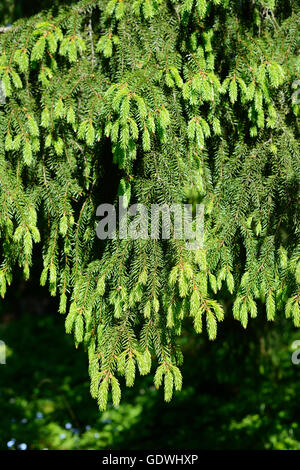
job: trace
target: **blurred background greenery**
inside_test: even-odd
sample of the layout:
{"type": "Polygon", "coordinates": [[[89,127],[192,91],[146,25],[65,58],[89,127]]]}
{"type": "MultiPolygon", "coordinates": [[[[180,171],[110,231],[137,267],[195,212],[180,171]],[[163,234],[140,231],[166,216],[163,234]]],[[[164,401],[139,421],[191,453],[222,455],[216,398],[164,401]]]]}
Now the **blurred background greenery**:
{"type": "Polygon", "coordinates": [[[188,324],[181,342],[185,357],[183,369],[184,386],[169,405],[163,401],[162,391],[155,391],[151,377],[138,378],[133,389],[126,390],[119,408],[100,413],[95,400],[90,397],[87,367],[87,355],[82,348],[75,350],[72,337],[64,333],[64,317],[57,314],[57,302],[33,281],[27,284],[17,279],[0,305],[0,339],[6,342],[7,350],[6,365],[0,365],[0,449],[209,449],[300,449],[300,430],[299,423],[300,367],[291,363],[293,341],[300,338],[300,333],[286,319],[278,318],[275,323],[267,323],[263,314],[251,322],[246,331],[228,315],[220,330],[216,342],[210,342],[205,335],[193,335],[188,324]]]}
{"type": "Polygon", "coordinates": [[[52,8],[54,15],[57,10],[61,4],[68,5],[72,3],[77,3],[72,0],[9,0],[0,0],[0,26],[5,26],[11,24],[15,21],[20,18],[29,17],[37,13],[42,10],[52,8]]]}

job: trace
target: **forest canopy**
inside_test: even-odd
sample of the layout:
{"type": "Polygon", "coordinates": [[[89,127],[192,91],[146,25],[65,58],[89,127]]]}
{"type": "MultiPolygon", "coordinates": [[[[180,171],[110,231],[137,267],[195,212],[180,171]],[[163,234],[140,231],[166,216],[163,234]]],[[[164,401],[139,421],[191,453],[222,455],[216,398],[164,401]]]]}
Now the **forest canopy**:
{"type": "Polygon", "coordinates": [[[299,166],[299,6],[297,1],[223,0],[83,0],[72,5],[44,11],[29,18],[19,20],[0,34],[0,76],[3,98],[0,108],[0,232],[1,242],[0,293],[3,298],[17,269],[21,268],[25,279],[29,278],[33,264],[39,264],[39,246],[42,254],[40,285],[47,285],[51,295],[59,297],[59,313],[65,316],[66,333],[74,333],[76,347],[82,342],[88,353],[92,396],[97,399],[101,410],[106,409],[109,392],[116,407],[121,398],[120,377],[124,376],[126,385],[133,386],[136,373],[147,374],[153,369],[156,389],[164,383],[165,401],[183,385],[180,367],[183,359],[177,340],[185,323],[192,323],[196,334],[205,333],[213,341],[224,315],[232,315],[245,328],[256,315],[264,315],[269,322],[284,314],[300,327],[299,166]],[[186,249],[186,239],[98,239],[96,233],[96,208],[102,203],[117,204],[122,195],[127,204],[205,204],[204,246],[195,250],[186,249]]]}

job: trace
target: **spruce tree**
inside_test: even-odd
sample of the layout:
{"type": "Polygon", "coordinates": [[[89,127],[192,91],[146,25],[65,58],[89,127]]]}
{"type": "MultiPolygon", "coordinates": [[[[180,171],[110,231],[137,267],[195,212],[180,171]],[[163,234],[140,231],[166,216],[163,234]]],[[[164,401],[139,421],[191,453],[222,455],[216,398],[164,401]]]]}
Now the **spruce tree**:
{"type": "Polygon", "coordinates": [[[284,314],[300,327],[300,274],[299,221],[299,98],[299,3],[294,0],[84,0],[54,11],[44,11],[28,19],[19,20],[0,34],[0,75],[5,101],[0,107],[0,227],[1,245],[0,290],[3,298],[16,270],[21,268],[27,280],[34,262],[35,244],[42,246],[43,264],[40,283],[49,287],[50,295],[59,297],[59,312],[65,316],[66,333],[74,333],[76,347],[82,342],[88,353],[92,396],[97,399],[101,410],[106,409],[108,398],[117,406],[121,396],[120,382],[133,387],[136,373],[147,374],[152,370],[156,389],[163,384],[165,400],[182,387],[180,367],[183,359],[178,343],[184,325],[191,321],[197,334],[204,333],[213,341],[224,316],[224,298],[231,302],[225,313],[232,316],[244,327],[259,314],[271,321],[284,314]],[[119,197],[123,195],[127,204],[203,203],[205,208],[205,238],[203,247],[193,250],[186,249],[186,239],[98,239],[96,209],[102,202],[118,205],[119,197]]]}

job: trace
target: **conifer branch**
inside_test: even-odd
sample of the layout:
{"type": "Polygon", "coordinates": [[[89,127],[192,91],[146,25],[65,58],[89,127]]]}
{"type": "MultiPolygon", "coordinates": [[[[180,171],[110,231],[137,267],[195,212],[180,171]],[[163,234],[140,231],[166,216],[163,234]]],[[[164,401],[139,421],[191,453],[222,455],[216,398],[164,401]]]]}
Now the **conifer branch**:
{"type": "MultiPolygon", "coordinates": [[[[16,270],[21,268],[26,279],[30,278],[34,244],[41,243],[43,256],[40,283],[48,286],[50,294],[59,297],[59,313],[65,316],[66,333],[73,333],[76,347],[82,344],[88,352],[91,393],[103,411],[111,393],[114,406],[118,406],[122,394],[118,378],[123,375],[127,386],[132,386],[137,373],[148,374],[154,366],[154,387],[164,386],[166,401],[183,386],[180,368],[182,356],[177,340],[187,322],[191,322],[196,333],[215,339],[225,315],[232,315],[244,329],[259,314],[271,322],[282,312],[300,327],[300,280],[299,207],[297,196],[300,182],[299,117],[298,91],[294,86],[299,80],[299,7],[288,0],[250,1],[247,22],[234,1],[206,0],[82,0],[71,8],[61,8],[56,18],[46,12],[19,22],[11,35],[9,26],[0,28],[0,85],[0,294],[3,298],[16,270]],[[97,234],[97,206],[109,203],[119,210],[119,195],[127,209],[134,203],[140,203],[149,213],[152,206],[192,203],[194,209],[201,201],[205,210],[204,244],[188,250],[186,236],[176,239],[173,225],[168,239],[117,237],[98,240],[97,234]],[[223,307],[224,291],[232,305],[223,307]]],[[[115,234],[121,235],[121,227],[116,220],[115,234]]]]}

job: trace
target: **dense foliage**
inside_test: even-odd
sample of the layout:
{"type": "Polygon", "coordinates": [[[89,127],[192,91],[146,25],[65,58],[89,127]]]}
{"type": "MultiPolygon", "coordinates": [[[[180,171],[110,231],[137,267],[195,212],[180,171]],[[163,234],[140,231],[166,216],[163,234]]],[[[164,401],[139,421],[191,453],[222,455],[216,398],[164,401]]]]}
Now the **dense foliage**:
{"type": "Polygon", "coordinates": [[[92,396],[98,399],[100,409],[105,410],[110,389],[114,406],[119,404],[121,392],[117,376],[124,375],[127,387],[133,385],[137,368],[142,375],[149,373],[155,356],[158,362],[154,379],[157,389],[164,380],[165,400],[170,401],[174,388],[180,391],[182,356],[179,343],[183,323],[191,319],[196,333],[201,333],[204,323],[210,339],[216,339],[217,325],[224,318],[223,299],[230,295],[234,317],[246,329],[249,319],[265,312],[268,320],[273,320],[283,311],[300,327],[299,296],[300,260],[298,214],[299,165],[298,124],[299,105],[292,101],[293,85],[299,75],[299,7],[296,1],[166,0],[83,0],[54,14],[50,11],[16,22],[11,29],[0,37],[0,76],[6,93],[6,103],[0,110],[0,207],[1,253],[0,290],[3,298],[18,264],[23,270],[25,279],[29,278],[36,244],[41,243],[43,251],[42,286],[48,282],[51,295],[60,295],[60,313],[66,314],[66,332],[74,332],[76,345],[83,342],[88,351],[92,396]],[[200,202],[205,203],[205,246],[197,250],[186,250],[186,240],[99,240],[96,236],[96,207],[103,202],[116,202],[119,195],[124,195],[127,203],[137,202],[145,204],[200,202]]]}

